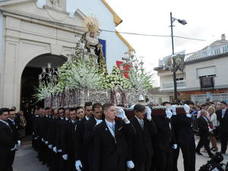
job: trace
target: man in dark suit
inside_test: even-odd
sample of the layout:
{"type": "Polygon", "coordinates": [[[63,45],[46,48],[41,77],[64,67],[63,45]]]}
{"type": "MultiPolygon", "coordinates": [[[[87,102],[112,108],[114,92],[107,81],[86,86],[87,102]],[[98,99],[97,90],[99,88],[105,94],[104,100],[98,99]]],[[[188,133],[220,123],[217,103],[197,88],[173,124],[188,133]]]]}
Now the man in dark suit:
{"type": "Polygon", "coordinates": [[[204,146],[204,147],[206,150],[210,158],[214,156],[213,155],[210,150],[209,145],[210,141],[209,140],[210,131],[212,131],[212,129],[210,129],[210,125],[209,120],[207,117],[207,111],[203,109],[200,111],[200,115],[202,115],[197,119],[197,123],[199,130],[200,141],[199,142],[196,148],[196,153],[200,155],[203,155],[200,153],[200,149],[204,146]]]}
{"type": "Polygon", "coordinates": [[[76,112],[74,108],[71,108],[67,110],[69,110],[69,114],[67,113],[65,113],[65,120],[62,121],[62,126],[60,131],[61,137],[61,148],[62,150],[61,155],[62,153],[61,164],[62,162],[60,171],[61,170],[71,171],[75,169],[74,166],[75,158],[74,153],[75,133],[77,128],[78,122],[78,120],[76,123],[76,112]]]}
{"type": "Polygon", "coordinates": [[[173,113],[172,119],[172,123],[175,134],[175,138],[178,146],[176,150],[175,149],[173,154],[174,162],[174,167],[173,171],[177,171],[177,162],[179,154],[179,150],[181,149],[183,155],[184,163],[184,171],[195,171],[195,142],[193,130],[191,124],[192,126],[192,114],[190,114],[190,110],[191,110],[189,105],[185,104],[184,107],[185,113],[180,113],[176,114],[176,107],[174,104],[171,109],[173,113]]]}
{"type": "Polygon", "coordinates": [[[218,120],[220,123],[219,130],[221,145],[221,153],[225,154],[227,149],[228,137],[228,113],[227,106],[226,102],[221,102],[221,110],[219,110],[216,112],[218,120]]]}
{"type": "Polygon", "coordinates": [[[89,171],[93,171],[91,165],[92,167],[93,157],[93,149],[94,137],[94,133],[95,127],[103,121],[102,118],[102,105],[99,103],[94,103],[92,107],[93,113],[93,117],[92,117],[85,123],[84,140],[84,146],[88,147],[87,152],[88,165],[88,169],[89,171]]]}
{"type": "Polygon", "coordinates": [[[9,124],[7,122],[9,111],[9,109],[5,108],[1,108],[0,111],[0,148],[0,170],[3,171],[11,171],[13,170],[12,165],[12,161],[13,151],[14,151],[16,147],[12,129],[11,129],[9,124]]]}
{"type": "Polygon", "coordinates": [[[135,117],[134,117],[130,120],[135,130],[135,132],[134,136],[130,138],[130,144],[129,142],[131,149],[130,151],[132,158],[133,161],[135,165],[134,171],[150,171],[152,159],[153,153],[154,155],[153,142],[153,138],[157,131],[156,127],[151,117],[150,118],[149,120],[145,118],[145,106],[140,104],[135,104],[134,109],[135,117]]]}
{"type": "Polygon", "coordinates": [[[70,108],[70,120],[68,124],[67,131],[68,129],[67,134],[68,134],[67,137],[67,147],[66,152],[68,155],[68,161],[67,159],[68,164],[67,168],[69,171],[73,171],[76,170],[75,167],[75,148],[74,143],[75,145],[75,140],[76,130],[79,122],[76,118],[76,109],[74,108],[70,108]]]}
{"type": "Polygon", "coordinates": [[[18,126],[16,122],[15,123],[16,111],[14,109],[10,109],[9,112],[9,116],[7,121],[11,129],[12,129],[14,141],[16,148],[16,149],[12,151],[11,161],[11,165],[12,165],[14,161],[15,155],[16,150],[20,147],[21,143],[20,137],[18,131],[18,126]]]}
{"type": "Polygon", "coordinates": [[[103,122],[98,125],[95,129],[94,144],[93,171],[126,171],[127,167],[127,166],[132,165],[128,163],[133,163],[128,157],[128,151],[129,151],[126,137],[134,133],[134,130],[129,120],[128,120],[125,116],[124,121],[120,120],[115,120],[117,113],[116,107],[111,104],[104,104],[103,106],[103,110],[105,118],[103,122]]]}
{"type": "MultiPolygon", "coordinates": [[[[155,157],[154,157],[156,168],[155,170],[158,171],[168,171],[166,170],[172,171],[173,165],[173,155],[172,157],[173,148],[176,149],[176,142],[174,134],[174,132],[171,120],[172,114],[173,113],[168,110],[165,111],[158,115],[154,115],[153,118],[154,121],[157,127],[158,132],[157,133],[155,137],[154,145],[155,153],[155,157]]],[[[170,105],[170,103],[168,102],[164,102],[163,105],[170,105]]]]}
{"type": "Polygon", "coordinates": [[[84,111],[85,115],[83,119],[81,119],[78,125],[78,129],[76,131],[76,143],[75,141],[76,153],[75,151],[76,162],[79,163],[81,162],[83,167],[83,171],[88,171],[89,166],[88,165],[88,160],[87,156],[88,152],[87,153],[88,148],[84,143],[85,125],[92,116],[92,102],[86,102],[84,107],[84,111]]]}

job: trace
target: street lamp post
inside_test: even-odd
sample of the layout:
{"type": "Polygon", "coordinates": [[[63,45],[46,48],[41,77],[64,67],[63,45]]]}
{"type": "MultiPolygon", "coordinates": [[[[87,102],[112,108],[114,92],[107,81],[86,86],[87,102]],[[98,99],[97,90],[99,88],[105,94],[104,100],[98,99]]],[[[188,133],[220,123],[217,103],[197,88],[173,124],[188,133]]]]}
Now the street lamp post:
{"type": "Polygon", "coordinates": [[[174,100],[176,103],[178,99],[177,98],[177,86],[176,77],[176,73],[178,66],[176,64],[174,57],[174,43],[173,28],[173,23],[177,20],[180,24],[184,25],[188,23],[185,20],[177,19],[172,16],[172,12],[170,12],[170,20],[171,26],[170,24],[171,29],[171,33],[172,49],[172,64],[173,72],[172,70],[173,74],[174,90],[174,100]]]}

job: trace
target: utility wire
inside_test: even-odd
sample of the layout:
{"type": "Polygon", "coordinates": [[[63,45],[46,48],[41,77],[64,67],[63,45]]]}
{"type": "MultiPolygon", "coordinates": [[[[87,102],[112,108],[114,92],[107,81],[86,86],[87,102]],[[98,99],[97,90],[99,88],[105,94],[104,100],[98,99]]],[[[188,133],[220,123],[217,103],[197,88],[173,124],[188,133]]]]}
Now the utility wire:
{"type": "MultiPolygon", "coordinates": [[[[148,34],[141,33],[129,32],[118,32],[122,34],[133,35],[139,36],[154,37],[171,37],[170,35],[162,35],[148,34]]],[[[203,39],[193,38],[181,36],[173,36],[173,37],[178,38],[190,40],[201,41],[207,41],[203,39]]],[[[117,31],[114,31],[103,29],[101,29],[101,31],[108,32],[112,32],[110,33],[115,32],[117,31]]]]}
{"type": "MultiPolygon", "coordinates": [[[[4,11],[9,13],[18,15],[23,17],[27,17],[28,18],[37,20],[44,21],[55,24],[55,25],[67,27],[72,29],[76,31],[76,28],[81,28],[79,29],[85,30],[86,28],[81,26],[68,24],[62,22],[61,23],[62,19],[56,22],[55,21],[51,21],[46,19],[42,19],[38,17],[29,16],[22,14],[16,13],[11,11],[3,10],[5,9],[0,9],[0,11],[4,11]]],[[[148,37],[160,37],[169,38],[172,36],[168,35],[146,34],[142,33],[128,32],[120,32],[118,33],[129,35],[143,36],[148,37]]],[[[178,38],[190,40],[199,41],[205,41],[207,40],[201,39],[188,37],[180,36],[175,36],[175,35],[172,37],[178,38]]],[[[99,30],[106,32],[114,33],[117,31],[113,30],[101,29],[99,30]]],[[[47,12],[48,16],[54,20],[57,20],[51,16],[49,12],[47,12]]]]}

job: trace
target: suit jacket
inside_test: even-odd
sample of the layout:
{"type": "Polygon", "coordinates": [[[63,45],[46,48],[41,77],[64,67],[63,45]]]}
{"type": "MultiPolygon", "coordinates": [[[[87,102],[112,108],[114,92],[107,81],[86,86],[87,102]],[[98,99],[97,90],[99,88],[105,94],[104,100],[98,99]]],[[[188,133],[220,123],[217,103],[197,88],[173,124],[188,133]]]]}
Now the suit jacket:
{"type": "Polygon", "coordinates": [[[94,144],[93,167],[93,171],[126,171],[126,162],[128,159],[128,151],[127,138],[126,138],[129,134],[133,134],[133,128],[131,124],[125,124],[121,121],[116,121],[115,126],[115,137],[113,137],[113,136],[109,130],[108,125],[107,127],[106,122],[103,122],[96,127],[95,129],[94,144]]]}
{"type": "Polygon", "coordinates": [[[0,169],[1,171],[10,170],[12,163],[14,157],[15,151],[11,151],[12,148],[14,148],[15,142],[13,132],[11,128],[4,123],[0,121],[0,169]]]}
{"type": "Polygon", "coordinates": [[[17,144],[17,141],[21,139],[20,138],[17,128],[16,122],[8,119],[7,122],[12,130],[13,135],[14,143],[17,144]]]}
{"type": "Polygon", "coordinates": [[[220,122],[220,129],[221,133],[228,133],[228,110],[227,108],[224,116],[222,119],[222,110],[219,110],[216,112],[218,121],[220,122]]]}
{"type": "Polygon", "coordinates": [[[65,120],[61,120],[61,123],[59,131],[60,135],[60,141],[59,148],[62,149],[63,153],[62,151],[63,154],[67,154],[68,148],[68,146],[69,142],[68,142],[71,137],[69,137],[70,135],[69,128],[70,120],[69,120],[63,119],[65,120]]]}
{"type": "MultiPolygon", "coordinates": [[[[84,137],[85,129],[85,125],[88,120],[85,119],[87,118],[84,118],[78,122],[77,131],[76,129],[75,145],[75,154],[76,160],[81,160],[81,161],[87,160],[87,148],[84,143],[84,137]]],[[[84,161],[86,162],[88,161],[84,161]]]]}
{"type": "Polygon", "coordinates": [[[74,147],[75,142],[76,130],[78,125],[78,121],[77,121],[74,123],[70,122],[68,125],[68,140],[67,144],[68,142],[68,147],[67,152],[74,161],[75,159],[75,152],[74,154],[75,148],[74,150],[75,146],[74,147]]]}
{"type": "Polygon", "coordinates": [[[171,145],[176,144],[175,136],[171,121],[171,120],[167,118],[164,116],[153,116],[153,119],[157,127],[158,132],[157,132],[154,144],[154,147],[160,150],[169,152],[170,150],[171,145]]]}
{"type": "Polygon", "coordinates": [[[57,118],[51,117],[49,123],[49,127],[47,137],[48,144],[50,144],[55,145],[56,135],[58,127],[57,129],[56,126],[57,118]]]}
{"type": "Polygon", "coordinates": [[[37,115],[33,115],[33,133],[34,135],[32,136],[37,137],[38,136],[39,122],[38,124],[39,120],[39,117],[41,116],[37,115]]]}
{"type": "Polygon", "coordinates": [[[84,130],[84,135],[83,139],[85,146],[91,146],[89,145],[93,144],[94,128],[95,130],[96,121],[94,117],[91,117],[86,123],[85,121],[84,130]]]}
{"type": "Polygon", "coordinates": [[[178,144],[194,143],[193,144],[193,146],[195,142],[194,138],[194,134],[191,124],[192,126],[192,119],[187,117],[185,114],[181,114],[179,115],[173,116],[171,119],[172,124],[174,132],[175,132],[175,138],[178,144]]]}
{"type": "Polygon", "coordinates": [[[5,124],[1,122],[0,123],[0,151],[2,152],[0,152],[3,156],[3,153],[8,151],[9,152],[10,152],[10,148],[11,149],[14,147],[15,143],[15,139],[13,134],[13,130],[8,126],[5,124]]]}
{"type": "Polygon", "coordinates": [[[135,129],[135,133],[132,137],[129,143],[131,150],[130,152],[132,156],[133,161],[138,163],[141,162],[149,161],[151,162],[152,157],[154,153],[153,145],[154,137],[157,132],[157,129],[153,121],[154,120],[149,121],[145,119],[144,122],[144,127],[142,128],[139,123],[136,117],[134,117],[131,119],[131,123],[135,129]]]}
{"type": "Polygon", "coordinates": [[[61,141],[63,153],[66,154],[70,155],[71,159],[74,159],[75,161],[75,155],[74,150],[75,152],[75,145],[74,147],[75,141],[76,131],[78,123],[79,122],[72,123],[72,121],[70,120],[67,121],[65,120],[62,126],[64,127],[62,127],[61,136],[61,141]]]}
{"type": "Polygon", "coordinates": [[[208,129],[209,125],[209,124],[207,120],[202,116],[201,116],[197,119],[197,123],[199,130],[199,135],[202,136],[209,136],[209,127],[208,129]]]}
{"type": "Polygon", "coordinates": [[[92,167],[93,161],[93,152],[94,154],[93,150],[94,150],[93,148],[95,132],[95,129],[97,125],[96,126],[96,121],[94,117],[91,117],[86,123],[85,121],[84,137],[83,141],[84,145],[87,149],[86,151],[85,149],[86,156],[88,160],[88,169],[89,171],[93,171],[92,167]]]}
{"type": "Polygon", "coordinates": [[[63,118],[61,119],[60,117],[58,120],[57,118],[56,125],[56,129],[57,127],[56,133],[56,137],[55,135],[56,141],[55,139],[55,144],[57,148],[57,149],[61,149],[63,150],[62,144],[62,140],[63,132],[61,131],[65,131],[62,129],[64,129],[65,119],[63,118]]]}

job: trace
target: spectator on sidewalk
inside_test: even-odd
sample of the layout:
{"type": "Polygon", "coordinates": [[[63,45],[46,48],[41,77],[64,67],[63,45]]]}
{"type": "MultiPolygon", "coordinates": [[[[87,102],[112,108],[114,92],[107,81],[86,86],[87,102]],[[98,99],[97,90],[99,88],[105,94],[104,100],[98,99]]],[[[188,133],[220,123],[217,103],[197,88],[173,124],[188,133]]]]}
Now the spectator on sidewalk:
{"type": "Polygon", "coordinates": [[[212,131],[211,134],[210,139],[212,146],[211,150],[214,151],[218,151],[217,142],[216,136],[218,128],[218,123],[217,116],[215,112],[215,108],[212,106],[210,106],[207,111],[208,111],[209,115],[209,119],[211,123],[212,127],[212,131]]]}

